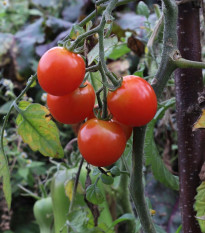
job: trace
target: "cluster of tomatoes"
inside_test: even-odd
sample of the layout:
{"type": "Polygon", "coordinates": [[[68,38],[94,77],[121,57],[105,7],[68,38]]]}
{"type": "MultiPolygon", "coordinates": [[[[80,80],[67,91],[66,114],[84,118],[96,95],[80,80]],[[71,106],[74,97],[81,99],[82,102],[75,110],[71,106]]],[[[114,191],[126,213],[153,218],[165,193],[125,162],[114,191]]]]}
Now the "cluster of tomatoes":
{"type": "Polygon", "coordinates": [[[155,115],[157,108],[157,99],[154,91],[148,82],[141,78],[132,75],[124,77],[121,86],[114,92],[109,91],[107,98],[108,108],[113,117],[111,120],[101,120],[96,118],[93,112],[95,101],[95,92],[91,84],[87,80],[82,88],[81,86],[85,75],[85,65],[84,61],[80,55],[71,52],[61,47],[54,47],[46,52],[41,58],[38,65],[37,74],[40,86],[48,93],[47,98],[47,105],[52,116],[58,121],[65,124],[73,124],[81,122],[87,119],[85,123],[81,127],[78,133],[78,144],[80,152],[87,162],[95,166],[109,166],[118,160],[124,151],[127,141],[131,135],[132,131],[132,127],[141,126],[147,124],[155,115]]]}

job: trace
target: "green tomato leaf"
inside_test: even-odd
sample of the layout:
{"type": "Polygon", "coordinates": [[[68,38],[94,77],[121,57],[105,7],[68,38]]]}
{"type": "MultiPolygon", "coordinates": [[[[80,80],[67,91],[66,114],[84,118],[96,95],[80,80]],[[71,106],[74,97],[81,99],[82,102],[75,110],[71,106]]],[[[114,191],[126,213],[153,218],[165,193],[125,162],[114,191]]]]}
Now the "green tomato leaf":
{"type": "Polygon", "coordinates": [[[92,175],[95,176],[101,173],[99,169],[96,167],[93,169],[93,171],[92,175]]]}
{"type": "Polygon", "coordinates": [[[10,107],[13,102],[14,101],[9,101],[7,102],[0,107],[0,114],[4,114],[2,115],[7,114],[8,111],[10,107]]]}
{"type": "Polygon", "coordinates": [[[101,204],[104,200],[103,194],[102,194],[100,190],[95,184],[91,184],[86,190],[86,199],[90,202],[97,205],[97,204],[101,204]]]}
{"type": "Polygon", "coordinates": [[[182,229],[182,225],[180,225],[175,233],[180,233],[182,229]]]}
{"type": "Polygon", "coordinates": [[[70,33],[70,38],[73,40],[77,39],[77,37],[85,32],[82,26],[81,28],[80,26],[76,24],[74,25],[73,26],[70,33]]]}
{"type": "Polygon", "coordinates": [[[7,162],[2,152],[2,150],[0,150],[0,178],[2,178],[3,188],[4,195],[9,209],[10,209],[11,203],[12,194],[10,180],[10,174],[7,162]]]}
{"type": "Polygon", "coordinates": [[[145,65],[143,63],[140,65],[140,69],[136,71],[133,75],[138,76],[143,78],[144,76],[145,65]]]}
{"type": "Polygon", "coordinates": [[[100,179],[101,177],[102,182],[105,184],[110,185],[114,182],[114,178],[112,176],[104,175],[106,174],[101,174],[100,179]]]}
{"type": "Polygon", "coordinates": [[[165,165],[163,161],[159,155],[156,145],[154,141],[153,132],[156,121],[161,118],[164,114],[167,108],[168,108],[174,105],[175,101],[175,99],[171,99],[167,101],[162,105],[162,106],[157,112],[153,120],[149,123],[146,131],[145,140],[145,146],[144,150],[146,162],[145,162],[147,166],[150,165],[154,176],[156,180],[160,181],[162,183],[166,186],[175,190],[179,190],[179,178],[170,173],[170,172],[165,165]]]}
{"type": "MultiPolygon", "coordinates": [[[[96,59],[98,59],[99,53],[99,43],[97,43],[93,49],[89,52],[87,57],[88,59],[88,65],[89,65],[96,59]]],[[[116,36],[113,37],[104,39],[104,51],[106,54],[106,51],[114,46],[118,43],[118,40],[116,36]]]]}
{"type": "Polygon", "coordinates": [[[28,144],[33,151],[38,151],[45,156],[57,158],[62,158],[64,155],[63,149],[60,143],[59,132],[57,127],[54,122],[50,120],[49,112],[47,108],[39,104],[30,104],[24,102],[19,104],[19,108],[21,109],[21,113],[17,117],[16,122],[18,126],[18,132],[21,136],[24,142],[28,144]]]}
{"type": "Polygon", "coordinates": [[[120,176],[121,172],[119,168],[116,166],[112,167],[110,170],[111,174],[113,174],[115,176],[120,176]]]}
{"type": "Polygon", "coordinates": [[[119,223],[125,221],[135,221],[135,217],[131,214],[129,213],[125,213],[127,214],[124,214],[113,222],[109,228],[109,229],[112,228],[119,223]]]}
{"type": "Polygon", "coordinates": [[[194,208],[197,213],[196,216],[196,218],[200,226],[202,232],[204,233],[205,231],[205,182],[202,182],[200,186],[197,189],[197,195],[195,197],[195,201],[194,208]]]}
{"type": "Polygon", "coordinates": [[[150,11],[147,5],[142,1],[140,1],[137,6],[137,13],[140,15],[142,15],[146,17],[147,19],[149,17],[150,11]]]}
{"type": "Polygon", "coordinates": [[[154,176],[156,180],[160,181],[162,183],[166,186],[174,190],[179,190],[179,178],[170,173],[170,172],[165,165],[163,161],[159,155],[156,145],[154,141],[153,134],[153,121],[151,121],[148,125],[152,124],[151,125],[151,127],[148,126],[146,133],[145,140],[145,150],[146,165],[151,165],[151,168],[154,176]]]}
{"type": "Polygon", "coordinates": [[[116,60],[126,54],[130,52],[130,49],[127,47],[127,43],[123,43],[116,45],[116,46],[107,52],[106,54],[108,57],[109,58],[115,60],[116,60]]]}

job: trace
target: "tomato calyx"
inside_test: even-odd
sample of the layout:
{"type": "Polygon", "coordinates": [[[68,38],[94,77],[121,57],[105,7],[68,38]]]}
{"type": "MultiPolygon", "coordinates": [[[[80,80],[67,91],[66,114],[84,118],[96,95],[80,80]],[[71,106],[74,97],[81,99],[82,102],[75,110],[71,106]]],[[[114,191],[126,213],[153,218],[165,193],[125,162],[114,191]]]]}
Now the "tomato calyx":
{"type": "Polygon", "coordinates": [[[79,87],[82,88],[86,87],[87,86],[86,81],[88,80],[89,74],[90,73],[86,73],[86,74],[83,81],[82,82],[79,87]]]}

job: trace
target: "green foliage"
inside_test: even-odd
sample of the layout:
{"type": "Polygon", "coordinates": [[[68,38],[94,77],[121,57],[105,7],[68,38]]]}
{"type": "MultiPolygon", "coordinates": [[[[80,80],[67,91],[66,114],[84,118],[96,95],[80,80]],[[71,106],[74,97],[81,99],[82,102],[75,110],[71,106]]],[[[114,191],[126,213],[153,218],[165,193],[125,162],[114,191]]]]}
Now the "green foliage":
{"type": "Polygon", "coordinates": [[[0,114],[2,114],[3,115],[7,113],[13,101],[9,101],[7,102],[0,107],[0,114]]]}
{"type": "Polygon", "coordinates": [[[137,13],[140,15],[142,15],[146,17],[147,19],[149,17],[150,11],[147,5],[142,1],[140,1],[137,6],[137,13]]]}
{"type": "Polygon", "coordinates": [[[114,180],[115,179],[111,176],[107,176],[109,175],[102,174],[100,177],[103,183],[109,185],[113,184],[114,180]]]}
{"type": "MultiPolygon", "coordinates": [[[[98,59],[99,53],[99,43],[97,43],[93,49],[88,53],[88,65],[89,65],[96,59],[98,59]]],[[[106,50],[107,51],[118,43],[118,40],[116,36],[115,36],[111,38],[104,39],[104,51],[106,54],[106,50]]]]}
{"type": "Polygon", "coordinates": [[[182,225],[180,225],[175,233],[180,233],[182,229],[182,225]]]}
{"type": "Polygon", "coordinates": [[[200,186],[197,189],[197,195],[195,197],[195,201],[194,208],[197,213],[196,216],[196,218],[200,226],[202,232],[204,233],[205,231],[205,182],[202,182],[200,186]]]}
{"type": "Polygon", "coordinates": [[[8,206],[9,209],[11,205],[11,196],[12,190],[11,192],[10,176],[10,172],[8,167],[7,162],[1,150],[0,151],[0,178],[4,179],[3,180],[3,189],[4,193],[8,206]]]}
{"type": "Polygon", "coordinates": [[[153,133],[155,124],[157,120],[161,118],[164,114],[167,108],[174,105],[175,101],[175,99],[170,99],[160,108],[155,116],[155,118],[149,123],[146,131],[145,142],[145,147],[144,149],[146,161],[146,166],[151,165],[152,171],[154,175],[155,178],[166,186],[171,188],[175,190],[179,190],[179,180],[177,176],[172,175],[165,165],[158,153],[158,151],[156,145],[154,141],[154,135],[153,133]]]}
{"type": "Polygon", "coordinates": [[[115,46],[113,46],[107,54],[108,58],[115,60],[119,59],[120,58],[124,55],[130,52],[131,50],[127,47],[127,43],[119,43],[115,46]]]}
{"type": "Polygon", "coordinates": [[[114,221],[113,222],[111,226],[109,226],[109,229],[115,226],[119,223],[123,222],[124,221],[131,221],[135,220],[135,216],[134,218],[133,214],[127,213],[125,214],[124,214],[114,221]]]}
{"type": "Polygon", "coordinates": [[[17,118],[16,122],[18,126],[18,132],[26,143],[28,143],[33,151],[37,151],[37,150],[45,156],[53,157],[56,158],[60,158],[64,155],[62,146],[61,146],[59,138],[59,132],[54,122],[50,120],[49,112],[46,107],[39,104],[31,104],[23,102],[19,104],[20,112],[17,118]]]}
{"type": "Polygon", "coordinates": [[[113,166],[110,170],[111,174],[113,174],[115,176],[120,176],[121,172],[119,168],[117,166],[113,166]]]}
{"type": "Polygon", "coordinates": [[[100,188],[95,184],[91,184],[86,190],[86,199],[90,202],[97,205],[102,203],[104,200],[103,194],[101,192],[100,188]]]}
{"type": "Polygon", "coordinates": [[[29,5],[27,0],[11,0],[9,1],[1,1],[0,4],[0,27],[2,32],[6,32],[15,33],[26,21],[29,15],[29,8],[28,10],[29,5]]]}
{"type": "Polygon", "coordinates": [[[73,40],[77,39],[77,37],[85,32],[83,28],[76,24],[74,25],[73,26],[70,33],[70,38],[73,40]]]}

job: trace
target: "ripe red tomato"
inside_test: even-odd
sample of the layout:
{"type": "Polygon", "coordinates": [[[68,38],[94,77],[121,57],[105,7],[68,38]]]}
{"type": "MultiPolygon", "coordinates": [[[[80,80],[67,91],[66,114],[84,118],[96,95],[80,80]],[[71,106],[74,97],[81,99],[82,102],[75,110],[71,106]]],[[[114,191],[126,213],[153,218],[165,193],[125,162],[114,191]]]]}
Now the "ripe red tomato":
{"type": "Polygon", "coordinates": [[[108,93],[107,104],[108,102],[108,107],[113,116],[118,121],[123,124],[128,125],[133,127],[137,127],[142,126],[146,124],[151,120],[152,120],[157,110],[157,98],[153,89],[149,83],[145,80],[136,76],[130,75],[124,77],[122,84],[116,91],[108,93]]]}
{"type": "Polygon", "coordinates": [[[65,124],[74,124],[83,121],[93,110],[93,109],[95,102],[95,92],[92,86],[89,82],[85,82],[86,86],[82,88],[78,88],[72,92],[66,95],[62,96],[55,96],[48,94],[47,97],[47,102],[48,108],[53,117],[58,121],[65,124]]]}
{"type": "Polygon", "coordinates": [[[118,123],[121,127],[123,130],[123,131],[125,134],[127,141],[129,139],[132,133],[132,129],[134,129],[130,126],[125,125],[119,122],[114,118],[113,117],[112,121],[118,123]]]}
{"type": "Polygon", "coordinates": [[[65,95],[75,90],[83,81],[85,73],[85,63],[83,59],[80,55],[73,53],[61,47],[54,47],[46,52],[41,58],[38,65],[37,72],[38,79],[39,83],[43,90],[52,95],[59,96],[65,95]]]}
{"type": "Polygon", "coordinates": [[[95,104],[93,110],[89,115],[87,118],[87,120],[89,120],[95,118],[96,118],[94,111],[94,109],[98,109],[98,104],[95,104]]]}
{"type": "Polygon", "coordinates": [[[104,166],[108,166],[112,164],[118,160],[122,154],[125,148],[126,142],[126,138],[124,133],[119,124],[109,121],[105,121],[94,118],[89,120],[81,126],[78,135],[78,144],[80,152],[87,162],[95,166],[99,166],[100,167],[104,166]]]}
{"type": "MultiPolygon", "coordinates": [[[[119,122],[114,118],[110,120],[117,123],[120,125],[124,132],[127,140],[129,139],[132,133],[132,129],[134,129],[130,126],[129,126],[122,124],[119,122]]],[[[94,107],[93,111],[91,113],[87,118],[87,120],[91,119],[96,118],[94,111],[94,109],[98,109],[98,105],[96,104],[94,107]]],[[[108,114],[110,114],[109,110],[108,109],[108,114]]]]}

